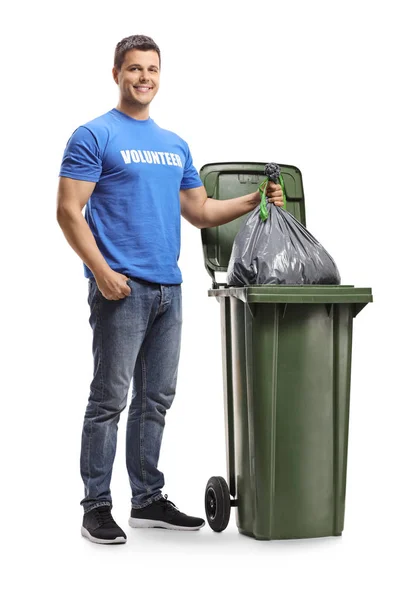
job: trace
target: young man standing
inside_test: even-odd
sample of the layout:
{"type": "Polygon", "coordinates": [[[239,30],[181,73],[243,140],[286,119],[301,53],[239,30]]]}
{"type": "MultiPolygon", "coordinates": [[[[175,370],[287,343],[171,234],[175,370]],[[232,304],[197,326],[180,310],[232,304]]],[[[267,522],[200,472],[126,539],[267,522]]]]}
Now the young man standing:
{"type": "MultiPolygon", "coordinates": [[[[135,527],[160,527],[183,530],[196,530],[204,526],[204,519],[184,515],[161,491],[164,485],[164,476],[157,468],[166,414],[174,399],[180,349],[181,327],[181,274],[177,264],[180,248],[180,214],[196,227],[201,228],[224,224],[254,209],[261,200],[258,192],[222,202],[208,198],[192,160],[188,144],[177,135],[158,126],[149,116],[149,107],[160,86],[160,49],[150,37],[136,35],[124,39],[116,45],[113,73],[114,80],[119,87],[119,102],[116,108],[78,128],[68,141],[61,166],[57,205],[57,220],[68,242],[83,261],[89,288],[90,322],[93,332],[94,373],[83,425],[80,463],[85,495],[81,502],[84,512],[81,534],[93,542],[106,544],[125,543],[126,535],[112,517],[110,483],[117,442],[117,426],[121,412],[126,406],[129,387],[133,377],[133,392],[127,420],[126,445],[126,463],[132,492],[130,526],[135,527]]],[[[268,189],[269,200],[283,206],[281,186],[270,183],[268,189]]]]}

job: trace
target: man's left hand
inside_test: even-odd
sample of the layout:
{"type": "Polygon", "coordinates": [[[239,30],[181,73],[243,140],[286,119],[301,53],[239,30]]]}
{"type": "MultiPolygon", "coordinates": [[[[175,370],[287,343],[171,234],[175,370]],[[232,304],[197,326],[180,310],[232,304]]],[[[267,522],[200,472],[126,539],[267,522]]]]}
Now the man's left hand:
{"type": "Polygon", "coordinates": [[[284,201],[282,189],[280,184],[276,184],[272,181],[268,181],[266,192],[266,196],[268,197],[268,202],[274,203],[276,206],[283,207],[284,205],[284,201]]]}

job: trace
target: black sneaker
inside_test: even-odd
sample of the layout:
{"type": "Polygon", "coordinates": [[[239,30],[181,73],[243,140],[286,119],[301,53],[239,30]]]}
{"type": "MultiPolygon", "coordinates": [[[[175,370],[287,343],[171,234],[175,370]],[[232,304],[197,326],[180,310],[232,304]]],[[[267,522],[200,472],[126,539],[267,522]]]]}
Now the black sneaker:
{"type": "Polygon", "coordinates": [[[175,504],[168,500],[167,495],[143,508],[137,509],[131,508],[131,516],[129,520],[129,525],[134,528],[160,528],[178,530],[197,530],[204,526],[205,522],[203,519],[189,516],[179,511],[175,504]]]}
{"type": "Polygon", "coordinates": [[[107,505],[103,505],[89,511],[84,514],[82,527],[81,528],[81,534],[92,542],[102,544],[120,544],[126,542],[126,535],[122,529],[115,522],[111,514],[111,506],[107,505]]]}

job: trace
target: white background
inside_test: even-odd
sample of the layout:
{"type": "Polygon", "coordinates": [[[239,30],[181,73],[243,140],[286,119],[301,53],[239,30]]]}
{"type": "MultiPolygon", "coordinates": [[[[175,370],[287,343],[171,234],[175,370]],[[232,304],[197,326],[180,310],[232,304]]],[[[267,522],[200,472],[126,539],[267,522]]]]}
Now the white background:
{"type": "MultiPolygon", "coordinates": [[[[5,554],[7,598],[199,597],[204,595],[242,597],[244,592],[275,598],[377,596],[398,599],[399,489],[398,298],[399,294],[398,79],[395,2],[217,2],[82,2],[26,3],[5,10],[2,21],[2,250],[2,454],[2,544],[5,554]],[[150,109],[153,120],[188,140],[196,167],[216,161],[270,161],[296,165],[303,174],[308,228],[336,259],[344,284],[372,287],[375,301],[359,314],[354,323],[351,408],[345,529],[342,538],[261,543],[238,534],[233,513],[226,532],[215,535],[207,526],[197,533],[128,530],[130,494],[124,456],[126,411],[122,415],[112,486],[115,518],[128,534],[128,544],[114,547],[97,546],[80,537],[82,484],[79,472],[80,435],[93,367],[86,283],[81,262],[66,241],[55,219],[55,201],[59,167],[66,141],[76,127],[117,105],[118,90],[111,77],[114,48],[119,39],[136,33],[152,36],[162,51],[161,88],[150,109]]],[[[226,475],[219,304],[206,295],[211,282],[204,268],[200,231],[183,221],[180,267],[183,273],[184,326],[177,396],[167,418],[160,464],[166,478],[165,492],[185,512],[204,516],[203,496],[206,482],[211,475],[226,475]]]]}

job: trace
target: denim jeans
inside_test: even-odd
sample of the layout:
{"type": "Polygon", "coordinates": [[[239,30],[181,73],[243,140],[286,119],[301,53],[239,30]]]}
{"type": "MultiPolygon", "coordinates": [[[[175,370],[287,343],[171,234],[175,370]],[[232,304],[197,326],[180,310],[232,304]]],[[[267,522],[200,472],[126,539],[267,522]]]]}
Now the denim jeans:
{"type": "Polygon", "coordinates": [[[127,282],[131,289],[131,295],[117,301],[105,299],[92,277],[89,281],[88,301],[90,308],[89,322],[93,331],[93,348],[94,370],[83,426],[80,464],[85,496],[81,502],[85,512],[101,505],[112,505],[110,486],[113,465],[116,449],[118,424],[121,413],[127,405],[127,396],[132,379],[132,396],[127,419],[126,442],[126,463],[132,494],[131,503],[134,508],[144,507],[162,496],[161,489],[164,485],[164,475],[157,468],[167,409],[171,406],[175,393],[180,350],[182,318],[181,286],[153,284],[136,278],[130,278],[127,282]]]}

